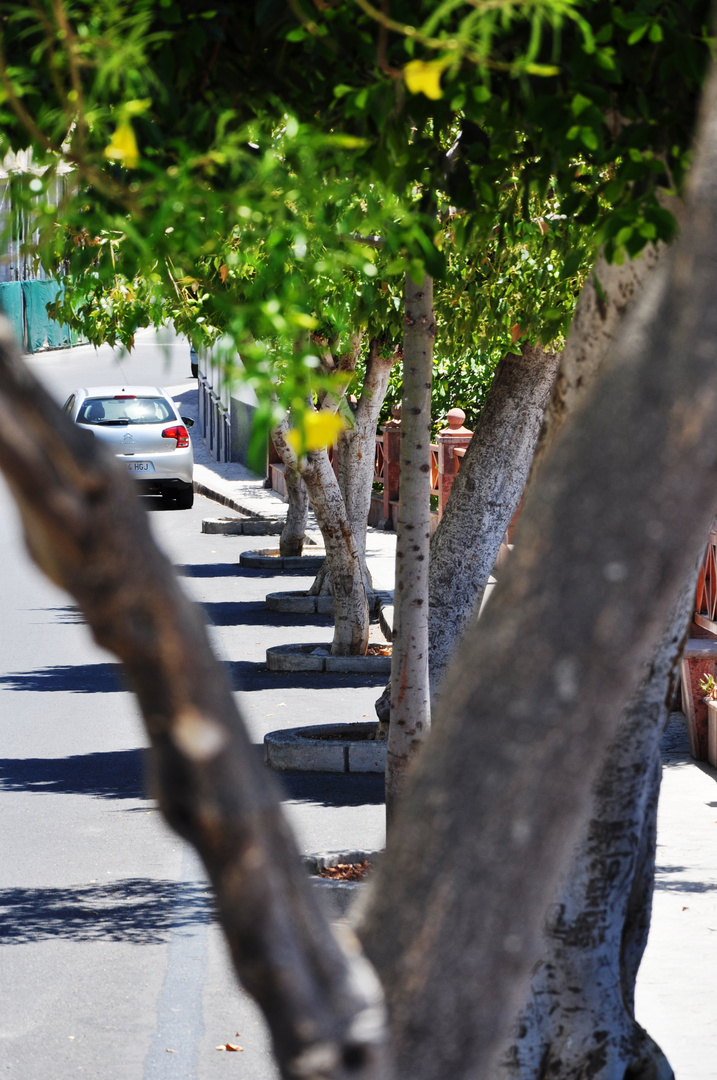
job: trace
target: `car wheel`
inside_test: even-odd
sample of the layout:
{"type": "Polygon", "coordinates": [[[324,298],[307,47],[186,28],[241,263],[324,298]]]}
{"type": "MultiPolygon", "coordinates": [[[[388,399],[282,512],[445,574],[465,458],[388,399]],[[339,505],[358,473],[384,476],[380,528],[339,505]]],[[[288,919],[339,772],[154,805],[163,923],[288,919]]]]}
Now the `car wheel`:
{"type": "Polygon", "coordinates": [[[193,508],[194,494],[193,490],[189,489],[190,490],[183,491],[176,494],[174,500],[176,509],[183,510],[193,508]]]}

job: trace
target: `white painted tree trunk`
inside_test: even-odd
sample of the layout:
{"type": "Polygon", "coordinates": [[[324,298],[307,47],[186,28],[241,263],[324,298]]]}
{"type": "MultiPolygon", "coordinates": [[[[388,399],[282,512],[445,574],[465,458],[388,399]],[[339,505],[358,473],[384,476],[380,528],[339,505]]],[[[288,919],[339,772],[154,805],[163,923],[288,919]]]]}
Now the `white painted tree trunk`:
{"type": "Polygon", "coordinates": [[[499,364],[472,439],[452,487],[446,509],[431,543],[429,577],[429,659],[432,700],[435,696],[459,639],[478,610],[501,544],[524,490],[560,358],[538,346],[525,346],[519,355],[508,354],[499,364]]]}
{"type": "Polygon", "coordinates": [[[669,1080],[673,1073],[661,1050],[634,1018],[635,979],[647,940],[654,878],[656,816],[661,776],[660,744],[678,677],[679,660],[693,603],[696,578],[696,567],[676,606],[667,631],[648,666],[645,677],[627,707],[594,785],[592,816],[577,842],[569,870],[549,912],[544,933],[542,960],[534,972],[529,1002],[517,1021],[515,1040],[498,1075],[503,1080],[541,1080],[545,1076],[589,1078],[593,1080],[669,1080]]]}
{"type": "MultiPolygon", "coordinates": [[[[429,592],[430,675],[433,700],[458,641],[479,610],[485,587],[506,531],[528,479],[543,458],[566,416],[581,403],[603,365],[608,362],[626,314],[632,311],[664,261],[667,245],[649,246],[637,260],[626,260],[621,266],[607,263],[601,255],[581,294],[565,348],[560,355],[546,353],[538,346],[523,349],[521,357],[507,356],[499,365],[475,432],[453,486],[446,510],[431,545],[429,592]]],[[[681,217],[682,203],[674,197],[664,204],[681,217]]]]}
{"type": "MultiPolygon", "coordinates": [[[[362,391],[354,412],[354,425],[340,434],[336,448],[338,482],[360,556],[364,583],[370,608],[373,609],[375,601],[371,576],[366,561],[366,540],[373,482],[376,447],[376,433],[379,414],[387,391],[390,371],[400,356],[400,349],[390,350],[376,339],[371,339],[362,391]]],[[[331,578],[328,565],[324,563],[309,591],[314,595],[323,595],[332,593],[331,578]]]]}
{"type": "Polygon", "coordinates": [[[361,559],[363,577],[369,599],[373,602],[373,587],[370,574],[366,564],[366,540],[373,482],[376,450],[376,434],[379,415],[388,387],[390,371],[400,355],[400,351],[388,349],[376,339],[370,341],[362,392],[355,410],[354,427],[343,432],[338,440],[338,480],[361,559]]]}
{"type": "Polygon", "coordinates": [[[430,440],[433,345],[436,331],[433,307],[433,281],[427,276],[419,286],[406,274],[405,289],[399,507],[398,511],[391,681],[391,709],[387,751],[386,784],[387,821],[390,825],[396,804],[400,798],[406,774],[430,729],[430,700],[428,670],[428,573],[430,533],[430,440]]]}
{"type": "Polygon", "coordinates": [[[280,537],[279,549],[281,556],[301,556],[303,549],[308,513],[308,495],[299,471],[292,466],[285,466],[284,478],[287,490],[288,508],[285,524],[280,537]]]}
{"type": "Polygon", "coordinates": [[[287,418],[273,435],[277,451],[286,465],[296,468],[300,473],[305,486],[324,541],[327,563],[331,577],[334,599],[334,635],[331,648],[332,655],[365,655],[368,646],[369,612],[359,553],[336,478],[326,450],[314,451],[299,459],[286,438],[289,426],[287,418]]]}

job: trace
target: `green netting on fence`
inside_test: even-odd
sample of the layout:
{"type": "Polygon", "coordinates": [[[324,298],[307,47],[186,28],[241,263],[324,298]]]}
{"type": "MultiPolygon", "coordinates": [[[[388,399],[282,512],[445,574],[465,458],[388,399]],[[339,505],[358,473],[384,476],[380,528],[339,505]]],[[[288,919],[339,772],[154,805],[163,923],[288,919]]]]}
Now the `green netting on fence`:
{"type": "Polygon", "coordinates": [[[46,310],[47,304],[54,302],[63,287],[56,280],[42,281],[36,280],[21,282],[25,306],[25,317],[27,329],[27,346],[29,352],[35,352],[45,347],[54,348],[69,347],[72,343],[72,336],[69,328],[52,320],[46,310]]]}
{"type": "Polygon", "coordinates": [[[22,348],[24,344],[24,328],[22,282],[0,282],[0,310],[10,322],[18,342],[22,348]]]}

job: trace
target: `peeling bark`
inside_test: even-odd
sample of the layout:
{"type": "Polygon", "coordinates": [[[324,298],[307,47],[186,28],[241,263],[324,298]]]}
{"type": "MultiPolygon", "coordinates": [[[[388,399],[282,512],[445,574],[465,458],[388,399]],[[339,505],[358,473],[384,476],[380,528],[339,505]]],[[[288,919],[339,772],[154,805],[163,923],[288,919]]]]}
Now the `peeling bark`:
{"type": "Polygon", "coordinates": [[[285,524],[280,537],[279,549],[281,557],[301,556],[303,550],[308,513],[308,495],[299,471],[291,466],[286,466],[284,476],[287,490],[288,510],[285,524]]]}
{"type": "Polygon", "coordinates": [[[360,556],[365,586],[373,607],[373,587],[365,556],[367,529],[373,482],[376,448],[376,433],[379,415],[387,392],[390,372],[400,355],[400,350],[389,350],[374,337],[369,345],[365,376],[361,394],[355,410],[353,428],[343,431],[338,442],[338,480],[360,556]]]}
{"type": "Polygon", "coordinates": [[[539,1080],[547,1075],[606,1080],[671,1078],[673,1072],[656,1043],[634,1019],[634,991],[637,972],[647,940],[654,879],[656,818],[661,776],[660,741],[668,716],[668,705],[677,684],[679,660],[687,631],[696,581],[696,567],[676,606],[668,628],[622,718],[594,785],[592,818],[578,840],[568,873],[546,920],[542,958],[533,976],[530,999],[518,1020],[515,1039],[499,1076],[506,1080],[539,1080]]]}
{"type": "Polygon", "coordinates": [[[436,331],[433,307],[433,280],[427,276],[419,286],[406,274],[405,291],[400,465],[401,471],[397,532],[391,682],[390,726],[388,735],[386,777],[387,823],[391,823],[396,804],[400,798],[406,775],[428,733],[430,726],[430,703],[428,669],[428,576],[430,529],[430,442],[433,345],[436,331]]]}
{"type": "Polygon", "coordinates": [[[347,1080],[348,1075],[373,1080],[385,1078],[381,992],[375,976],[348,939],[345,947],[333,936],[301,862],[293,836],[281,812],[279,790],[254,753],[224,669],[212,655],[201,610],[183,594],[170,564],[155,545],[131,480],[105,448],[68,420],[23,365],[6,321],[0,321],[0,463],[21,512],[28,547],[35,561],[57,585],[67,590],[82,608],[97,643],[119,657],[141,707],[153,750],[153,768],[160,807],[170,825],[198,850],[215,891],[219,915],[238,976],[264,1010],[282,1076],[289,1080],[347,1080]]]}
{"type": "Polygon", "coordinates": [[[369,611],[359,552],[338,484],[326,450],[312,451],[299,460],[286,437],[289,425],[286,419],[273,435],[275,447],[285,464],[298,470],[304,483],[321,532],[326,550],[326,560],[331,578],[334,601],[334,635],[331,648],[332,655],[365,655],[368,647],[369,611]]]}
{"type": "Polygon", "coordinates": [[[543,918],[589,812],[590,789],[644,664],[661,639],[676,597],[705,544],[717,494],[717,302],[717,81],[713,72],[707,85],[683,238],[667,256],[667,275],[658,275],[642,296],[643,319],[630,320],[615,344],[615,361],[601,374],[583,408],[566,422],[526,499],[511,558],[482,617],[459,648],[439,704],[444,715],[409,776],[373,887],[361,935],[387,992],[397,1073],[413,1080],[469,1080],[491,1076],[496,1055],[507,1042],[509,1020],[526,1000],[531,972],[539,958],[543,918]]]}
{"type": "Polygon", "coordinates": [[[453,484],[444,514],[431,543],[429,575],[429,664],[433,702],[458,640],[479,609],[485,588],[510,522],[517,508],[524,489],[560,358],[538,346],[525,346],[519,355],[508,354],[499,364],[473,436],[453,484]]]}

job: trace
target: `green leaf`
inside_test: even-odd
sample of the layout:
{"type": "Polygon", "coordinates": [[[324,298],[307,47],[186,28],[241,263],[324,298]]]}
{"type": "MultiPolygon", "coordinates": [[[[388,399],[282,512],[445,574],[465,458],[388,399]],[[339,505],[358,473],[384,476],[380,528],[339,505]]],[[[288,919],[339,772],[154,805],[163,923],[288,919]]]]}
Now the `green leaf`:
{"type": "Polygon", "coordinates": [[[530,63],[527,63],[523,69],[527,74],[543,77],[548,77],[555,76],[560,74],[560,68],[554,65],[530,63]]]}
{"type": "Polygon", "coordinates": [[[629,45],[633,45],[639,42],[644,37],[647,32],[649,27],[649,23],[645,23],[636,29],[629,35],[627,43],[629,45]]]}
{"type": "Polygon", "coordinates": [[[592,128],[582,127],[580,130],[580,137],[584,146],[593,151],[597,150],[599,146],[599,138],[597,133],[592,128]]]}
{"type": "Polygon", "coordinates": [[[571,105],[571,111],[574,117],[579,117],[583,111],[584,112],[586,108],[590,107],[592,104],[591,100],[580,93],[577,93],[573,98],[571,105]]]}
{"type": "Polygon", "coordinates": [[[564,261],[560,271],[560,278],[563,280],[573,277],[579,270],[585,258],[585,253],[583,249],[577,249],[570,254],[564,261]]]}
{"type": "Polygon", "coordinates": [[[408,265],[407,271],[412,280],[415,284],[420,286],[426,276],[426,267],[423,261],[414,258],[408,265]]]}

